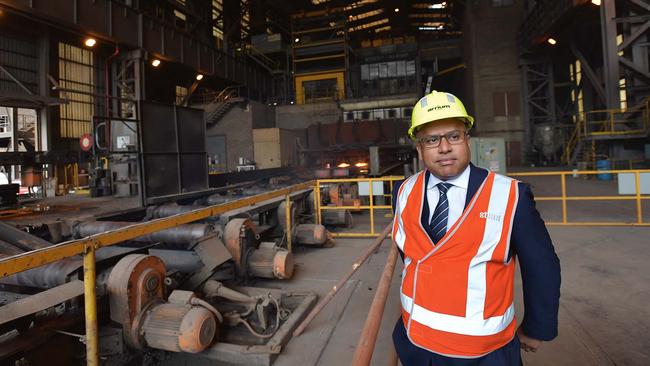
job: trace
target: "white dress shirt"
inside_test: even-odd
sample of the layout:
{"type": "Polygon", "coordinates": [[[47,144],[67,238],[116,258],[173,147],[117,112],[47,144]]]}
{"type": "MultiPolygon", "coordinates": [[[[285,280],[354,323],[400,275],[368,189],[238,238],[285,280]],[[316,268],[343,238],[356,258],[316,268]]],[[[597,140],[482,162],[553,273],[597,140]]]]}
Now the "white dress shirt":
{"type": "MultiPolygon", "coordinates": [[[[461,174],[454,178],[443,182],[451,184],[452,185],[447,192],[448,203],[449,205],[447,227],[447,231],[460,218],[465,206],[470,174],[469,164],[466,169],[461,174]]],[[[427,188],[427,199],[429,207],[429,215],[428,222],[431,222],[432,217],[439,199],[440,193],[436,185],[443,181],[437,178],[433,174],[429,173],[429,176],[427,188]]]]}

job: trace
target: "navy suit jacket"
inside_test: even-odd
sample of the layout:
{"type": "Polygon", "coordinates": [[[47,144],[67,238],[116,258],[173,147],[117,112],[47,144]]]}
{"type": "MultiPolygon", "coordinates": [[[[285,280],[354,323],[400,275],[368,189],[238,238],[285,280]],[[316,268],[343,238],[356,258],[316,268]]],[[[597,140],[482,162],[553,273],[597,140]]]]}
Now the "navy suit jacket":
{"type": "MultiPolygon", "coordinates": [[[[544,222],[536,208],[533,194],[529,185],[519,182],[519,197],[513,223],[509,256],[516,255],[519,262],[522,278],[524,305],[524,318],[522,322],[523,331],[528,336],[539,340],[548,341],[554,339],[557,335],[559,299],[560,295],[560,264],[544,222]]],[[[488,175],[488,171],[470,164],[470,175],[465,206],[467,206],[480,186],[488,175]]],[[[429,228],[428,221],[429,213],[428,200],[425,199],[421,220],[424,228],[429,228]]],[[[393,196],[393,209],[395,206],[397,195],[401,182],[394,185],[393,196]]],[[[427,185],[429,174],[426,175],[425,188],[427,185]]]]}

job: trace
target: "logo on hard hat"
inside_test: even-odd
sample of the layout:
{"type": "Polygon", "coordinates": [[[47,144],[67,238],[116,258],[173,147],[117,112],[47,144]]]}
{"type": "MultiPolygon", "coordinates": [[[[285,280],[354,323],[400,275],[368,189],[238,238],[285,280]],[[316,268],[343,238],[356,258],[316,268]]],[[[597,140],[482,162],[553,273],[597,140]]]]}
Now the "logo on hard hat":
{"type": "Polygon", "coordinates": [[[438,110],[447,108],[451,108],[451,106],[449,105],[441,105],[439,106],[435,106],[428,109],[427,112],[430,112],[434,110],[438,110]]]}

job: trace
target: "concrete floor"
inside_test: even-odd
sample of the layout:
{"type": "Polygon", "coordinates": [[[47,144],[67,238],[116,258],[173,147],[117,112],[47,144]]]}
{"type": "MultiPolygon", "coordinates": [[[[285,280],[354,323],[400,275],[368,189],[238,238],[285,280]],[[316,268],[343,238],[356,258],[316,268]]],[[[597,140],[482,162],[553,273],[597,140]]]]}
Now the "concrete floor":
{"type": "MultiPolygon", "coordinates": [[[[562,294],[559,319],[559,336],[555,341],[543,344],[539,352],[524,355],[524,363],[531,366],[554,365],[586,366],[591,365],[650,365],[650,272],[647,260],[650,256],[650,227],[560,227],[556,226],[548,228],[562,265],[562,294]]],[[[277,360],[276,365],[349,365],[357,343],[392,241],[386,240],[381,248],[340,291],[338,295],[311,324],[303,335],[291,340],[277,360]]],[[[334,248],[296,248],[297,269],[294,279],[286,283],[287,288],[316,291],[322,297],[350,267],[354,260],[371,244],[371,240],[351,239],[337,239],[334,248]]],[[[397,266],[373,359],[372,365],[387,365],[392,346],[391,331],[399,315],[398,292],[401,269],[401,259],[397,266]]],[[[575,221],[628,221],[636,217],[633,209],[616,202],[612,204],[594,203],[597,210],[587,207],[576,208],[571,219],[575,221]]],[[[601,194],[608,189],[615,195],[615,183],[587,180],[572,182],[572,190],[583,195],[601,194]]],[[[530,181],[538,196],[554,194],[552,184],[542,180],[530,181]]],[[[546,220],[555,222],[560,208],[542,204],[539,209],[546,220]]],[[[522,319],[521,284],[517,280],[518,304],[518,319],[522,319]]],[[[378,214],[377,232],[389,219],[378,214]]],[[[357,218],[358,223],[352,231],[362,231],[368,227],[357,218]]],[[[277,283],[270,282],[266,285],[277,287],[277,283]]]]}
{"type": "MultiPolygon", "coordinates": [[[[550,232],[562,264],[562,294],[560,312],[559,336],[555,341],[543,344],[539,352],[532,354],[524,354],[525,365],[570,365],[574,366],[609,365],[650,365],[650,359],[650,290],[650,271],[646,262],[650,255],[647,228],[551,228],[550,232]]],[[[304,334],[290,341],[275,365],[346,365],[350,363],[374,294],[379,275],[384,267],[391,241],[386,240],[381,248],[340,291],[338,295],[309,326],[304,334]]],[[[297,269],[294,279],[286,284],[290,289],[310,290],[324,296],[354,261],[370,244],[371,240],[349,239],[338,239],[332,248],[315,249],[299,248],[296,253],[297,269]]],[[[393,281],[373,359],[372,365],[387,365],[392,346],[390,334],[399,314],[398,294],[401,266],[400,260],[393,281]]],[[[520,282],[517,281],[519,320],[523,311],[520,282]]]]}

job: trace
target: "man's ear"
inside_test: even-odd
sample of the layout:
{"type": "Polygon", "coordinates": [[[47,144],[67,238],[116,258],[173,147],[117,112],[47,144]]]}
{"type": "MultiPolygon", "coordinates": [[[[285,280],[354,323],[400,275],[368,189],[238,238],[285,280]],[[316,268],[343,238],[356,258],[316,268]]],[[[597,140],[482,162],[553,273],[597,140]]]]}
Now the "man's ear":
{"type": "Polygon", "coordinates": [[[424,160],[423,158],[422,151],[421,147],[419,143],[416,143],[416,151],[417,149],[419,159],[423,161],[424,160]]]}

